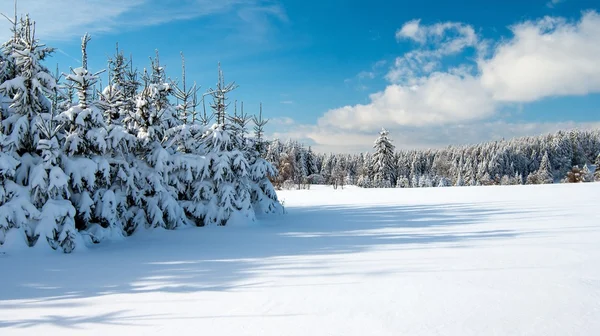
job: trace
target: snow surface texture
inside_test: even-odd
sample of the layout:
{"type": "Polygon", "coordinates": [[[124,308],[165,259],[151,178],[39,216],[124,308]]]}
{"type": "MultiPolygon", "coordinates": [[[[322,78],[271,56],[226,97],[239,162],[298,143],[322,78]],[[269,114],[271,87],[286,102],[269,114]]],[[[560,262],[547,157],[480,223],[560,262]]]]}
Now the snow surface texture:
{"type": "Polygon", "coordinates": [[[287,215],[262,217],[247,226],[210,227],[171,231],[138,232],[125,242],[111,242],[69,255],[30,249],[0,255],[0,335],[434,335],[600,335],[600,183],[557,185],[407,189],[337,189],[314,186],[309,190],[279,192],[287,208],[287,215]]]}

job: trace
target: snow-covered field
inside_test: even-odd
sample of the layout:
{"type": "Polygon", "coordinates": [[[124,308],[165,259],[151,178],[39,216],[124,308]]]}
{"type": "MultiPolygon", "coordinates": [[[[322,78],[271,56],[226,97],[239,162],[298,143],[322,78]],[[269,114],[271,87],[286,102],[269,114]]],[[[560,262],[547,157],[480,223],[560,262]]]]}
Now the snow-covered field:
{"type": "Polygon", "coordinates": [[[33,249],[0,255],[0,335],[395,335],[600,335],[600,183],[572,185],[368,190],[349,188],[342,190],[313,186],[312,190],[279,192],[289,212],[285,216],[263,218],[249,226],[200,228],[171,232],[151,232],[132,237],[125,242],[103,244],[81,253],[41,255],[33,249]]]}

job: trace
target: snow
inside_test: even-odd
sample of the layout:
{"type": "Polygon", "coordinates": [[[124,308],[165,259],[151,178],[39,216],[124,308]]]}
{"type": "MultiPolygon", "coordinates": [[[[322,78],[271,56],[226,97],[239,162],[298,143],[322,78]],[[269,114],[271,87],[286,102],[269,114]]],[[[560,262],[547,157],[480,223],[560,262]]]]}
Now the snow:
{"type": "Polygon", "coordinates": [[[287,208],[284,216],[260,216],[253,224],[168,231],[160,229],[139,232],[121,242],[105,242],[92,248],[67,255],[59,253],[42,254],[33,248],[0,254],[0,335],[203,335],[600,335],[600,326],[600,198],[600,183],[550,185],[397,189],[368,189],[313,186],[308,190],[277,192],[287,208]]]}

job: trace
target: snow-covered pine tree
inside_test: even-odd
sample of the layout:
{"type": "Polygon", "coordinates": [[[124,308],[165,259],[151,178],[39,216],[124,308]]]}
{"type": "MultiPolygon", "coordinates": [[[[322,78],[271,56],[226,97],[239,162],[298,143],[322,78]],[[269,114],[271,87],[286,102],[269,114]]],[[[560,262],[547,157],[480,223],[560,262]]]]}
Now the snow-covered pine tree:
{"type": "Polygon", "coordinates": [[[272,164],[259,156],[258,155],[250,166],[250,176],[252,184],[252,201],[255,211],[261,213],[281,213],[283,209],[272,184],[270,179],[271,179],[277,176],[278,172],[272,164]]]}
{"type": "MultiPolygon", "coordinates": [[[[69,177],[61,167],[61,161],[64,157],[57,136],[55,124],[51,118],[45,125],[44,139],[39,139],[38,148],[42,151],[43,170],[37,170],[36,178],[32,182],[34,191],[40,192],[39,198],[45,198],[40,216],[39,223],[36,227],[36,236],[45,238],[51,248],[61,250],[65,253],[70,253],[77,247],[83,247],[83,242],[75,225],[76,210],[70,199],[69,184],[69,177]],[[47,192],[42,196],[41,192],[47,192]]],[[[35,246],[41,246],[46,245],[39,242],[35,246]]]]}
{"type": "Polygon", "coordinates": [[[111,183],[110,163],[106,156],[108,148],[107,140],[108,136],[105,122],[101,111],[92,97],[92,91],[98,80],[98,75],[102,72],[92,73],[87,69],[87,44],[92,38],[86,33],[82,39],[82,66],[71,70],[66,79],[77,91],[78,103],[59,115],[59,119],[63,124],[66,132],[63,147],[65,155],[60,161],[64,171],[69,177],[71,200],[77,211],[75,218],[77,229],[86,232],[93,242],[97,242],[104,234],[100,228],[110,228],[112,232],[122,233],[122,224],[117,220],[116,211],[116,203],[113,192],[109,190],[111,183]]]}
{"type": "Polygon", "coordinates": [[[410,187],[410,183],[408,178],[406,176],[402,175],[397,180],[396,188],[408,188],[410,187]]]}
{"type": "Polygon", "coordinates": [[[119,50],[118,43],[116,49],[116,54],[108,59],[108,85],[103,89],[97,106],[103,111],[104,118],[107,126],[114,125],[121,125],[123,119],[129,112],[127,108],[132,104],[125,96],[126,80],[126,73],[128,65],[123,52],[119,50]]]}
{"type": "MultiPolygon", "coordinates": [[[[22,236],[26,237],[28,245],[33,246],[39,236],[35,219],[39,218],[39,211],[44,205],[47,193],[45,188],[36,192],[38,182],[44,178],[45,170],[37,149],[40,138],[39,125],[43,123],[45,116],[50,115],[52,103],[49,97],[56,91],[56,82],[48,69],[40,63],[55,50],[45,46],[38,41],[35,35],[35,25],[28,15],[20,20],[13,19],[13,38],[2,45],[1,52],[4,63],[3,68],[3,80],[0,84],[0,94],[3,98],[2,109],[1,145],[3,157],[4,192],[3,201],[5,208],[2,215],[5,227],[18,228],[22,236]],[[33,200],[29,197],[33,189],[33,200]],[[16,159],[16,163],[9,158],[16,159]]],[[[42,187],[46,186],[42,181],[42,187]]]]}
{"type": "MultiPolygon", "coordinates": [[[[193,221],[196,226],[204,226],[209,203],[214,199],[216,192],[209,178],[210,174],[208,160],[204,157],[205,149],[202,143],[202,139],[207,127],[198,120],[195,110],[198,104],[196,97],[199,89],[195,83],[190,87],[188,87],[184,57],[181,53],[182,67],[182,76],[179,82],[171,81],[172,92],[178,103],[175,109],[177,113],[171,116],[178,118],[180,124],[166,130],[164,143],[171,156],[172,171],[168,175],[168,184],[172,186],[177,193],[179,204],[189,219],[193,221]]],[[[171,121],[171,125],[176,123],[171,121]]]]}
{"type": "Polygon", "coordinates": [[[262,103],[260,103],[258,116],[254,115],[252,118],[252,122],[254,123],[253,131],[254,129],[254,138],[255,148],[259,155],[264,159],[268,151],[267,144],[264,138],[264,125],[265,127],[270,119],[263,119],[262,112],[262,103]]]}
{"type": "Polygon", "coordinates": [[[459,172],[459,174],[454,185],[455,186],[461,187],[459,186],[464,186],[464,180],[462,176],[462,173],[459,172]]]}
{"type": "Polygon", "coordinates": [[[30,201],[29,192],[26,188],[14,182],[16,171],[20,163],[15,157],[3,149],[4,136],[0,131],[0,247],[8,240],[17,240],[16,242],[10,241],[11,244],[24,244],[27,242],[31,244],[36,242],[31,238],[35,236],[30,224],[33,219],[39,218],[39,211],[30,201]],[[14,234],[10,233],[13,229],[14,234]]]}
{"type": "Polygon", "coordinates": [[[600,181],[600,154],[598,154],[595,160],[595,169],[594,176],[596,181],[600,181]]]}
{"type": "Polygon", "coordinates": [[[545,152],[542,158],[538,171],[536,172],[537,178],[537,182],[541,184],[548,184],[553,183],[553,179],[548,152],[545,152]]]}
{"type": "Polygon", "coordinates": [[[133,234],[136,228],[145,224],[143,211],[141,207],[142,203],[142,197],[140,187],[140,177],[136,167],[136,159],[133,152],[135,148],[137,139],[133,134],[129,133],[124,124],[124,120],[128,120],[133,112],[129,109],[132,105],[131,99],[127,97],[126,92],[128,88],[127,77],[127,71],[130,66],[117,44],[115,55],[108,60],[108,84],[99,95],[98,108],[102,111],[106,125],[107,136],[106,140],[107,144],[106,155],[110,168],[110,185],[108,189],[102,188],[100,192],[108,192],[106,205],[103,210],[106,213],[102,216],[103,226],[109,227],[109,221],[119,223],[116,230],[109,232],[113,237],[133,234]],[[114,200],[110,199],[114,196],[114,200]]]}
{"type": "Polygon", "coordinates": [[[168,99],[172,91],[171,85],[167,83],[164,68],[160,65],[158,54],[156,58],[152,60],[150,74],[145,69],[143,78],[144,87],[136,97],[136,107],[134,113],[125,121],[131,124],[131,129],[137,137],[136,153],[137,157],[137,168],[143,180],[141,184],[142,192],[142,207],[144,211],[147,224],[150,228],[161,227],[167,229],[174,229],[188,224],[187,218],[183,209],[178,201],[178,175],[173,164],[172,151],[165,148],[168,129],[182,125],[168,99]]]}
{"type": "Polygon", "coordinates": [[[437,187],[447,187],[451,186],[451,181],[445,177],[441,176],[443,177],[440,177],[438,183],[437,182],[437,187]]]}
{"type": "Polygon", "coordinates": [[[395,146],[391,143],[391,139],[389,139],[389,132],[383,128],[379,136],[376,140],[374,146],[375,151],[372,159],[374,171],[374,183],[376,187],[384,188],[388,188],[395,184],[395,180],[394,173],[395,169],[394,164],[394,150],[395,146]]]}
{"type": "Polygon", "coordinates": [[[33,21],[27,16],[20,20],[19,24],[15,26],[15,37],[4,44],[1,49],[5,63],[4,80],[0,85],[0,94],[10,101],[9,108],[3,109],[2,128],[7,141],[18,154],[31,153],[36,150],[39,137],[37,126],[41,114],[50,111],[52,102],[47,98],[52,95],[56,84],[51,73],[41,62],[55,50],[40,43],[35,36],[35,26],[33,21]]]}
{"type": "Polygon", "coordinates": [[[251,196],[255,212],[262,213],[281,213],[283,210],[271,181],[279,174],[273,164],[263,158],[267,151],[263,137],[264,131],[263,127],[268,123],[268,119],[262,119],[262,102],[259,109],[259,115],[252,118],[254,125],[254,152],[249,151],[251,155],[249,159],[251,186],[251,196]]]}
{"type": "Polygon", "coordinates": [[[592,182],[594,179],[593,174],[588,164],[584,164],[582,171],[582,176],[583,182],[592,182]]]}
{"type": "Polygon", "coordinates": [[[315,153],[313,152],[311,147],[309,146],[308,150],[306,154],[306,164],[308,176],[315,174],[319,174],[319,170],[318,170],[316,162],[315,153]]]}
{"type": "Polygon", "coordinates": [[[209,179],[215,194],[207,206],[207,213],[205,221],[209,224],[225,225],[235,213],[240,213],[245,216],[254,219],[250,192],[249,175],[249,164],[243,150],[244,144],[240,133],[234,125],[226,124],[227,116],[227,94],[237,87],[233,83],[225,85],[223,73],[219,65],[219,79],[215,90],[210,88],[209,93],[213,98],[212,108],[217,118],[217,123],[210,127],[203,136],[202,144],[206,151],[206,157],[210,171],[209,179]]]}

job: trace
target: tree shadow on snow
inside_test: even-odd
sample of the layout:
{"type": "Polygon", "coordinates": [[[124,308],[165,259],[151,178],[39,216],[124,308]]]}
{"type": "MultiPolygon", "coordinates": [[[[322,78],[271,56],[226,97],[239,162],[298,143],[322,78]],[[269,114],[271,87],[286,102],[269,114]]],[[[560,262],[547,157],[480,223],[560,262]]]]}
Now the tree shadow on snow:
{"type": "MultiPolygon", "coordinates": [[[[285,216],[269,216],[248,227],[211,227],[145,234],[128,238],[125,242],[99,245],[87,252],[68,255],[6,255],[0,258],[2,286],[0,286],[0,309],[25,309],[41,307],[61,308],[66,305],[73,307],[78,303],[72,300],[114,294],[129,294],[153,292],[188,293],[203,291],[258,291],[271,286],[270,282],[252,281],[257,273],[275,272],[282,277],[301,277],[301,273],[332,276],[332,281],[319,283],[313,286],[336,286],[335,273],[322,260],[377,248],[405,250],[437,248],[467,248],[477,241],[512,239],[524,233],[510,230],[482,230],[476,225],[498,217],[514,219],[531,217],[531,214],[471,204],[425,205],[414,206],[380,205],[364,207],[344,206],[329,206],[306,208],[291,208],[285,216]]],[[[73,328],[85,323],[116,323],[112,314],[93,317],[42,316],[39,320],[0,322],[0,327],[26,327],[38,324],[49,324],[73,328]]],[[[119,319],[119,323],[132,323],[133,319],[119,319]]],[[[335,271],[344,271],[343,266],[335,271]]]]}

